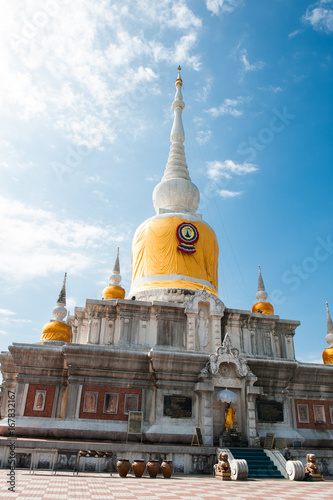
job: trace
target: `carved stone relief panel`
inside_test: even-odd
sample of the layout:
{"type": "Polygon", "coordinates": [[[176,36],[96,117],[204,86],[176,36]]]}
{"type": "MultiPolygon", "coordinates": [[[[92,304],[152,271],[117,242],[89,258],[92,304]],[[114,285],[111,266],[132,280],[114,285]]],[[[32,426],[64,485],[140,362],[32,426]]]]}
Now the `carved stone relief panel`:
{"type": "Polygon", "coordinates": [[[256,337],[254,332],[251,332],[250,335],[251,353],[251,354],[256,355],[257,353],[257,346],[256,337]]]}
{"type": "Polygon", "coordinates": [[[100,327],[100,321],[96,313],[91,312],[90,314],[89,327],[89,343],[91,343],[95,344],[99,343],[100,327]]]}
{"type": "Polygon", "coordinates": [[[139,321],[139,331],[138,344],[141,345],[148,345],[149,343],[149,331],[148,333],[149,327],[149,317],[143,316],[139,321]]]}
{"type": "Polygon", "coordinates": [[[196,344],[196,316],[192,314],[187,316],[187,346],[188,350],[193,351],[195,350],[196,344]]]}
{"type": "Polygon", "coordinates": [[[272,356],[272,345],[271,336],[270,332],[265,332],[264,335],[264,344],[265,354],[268,356],[272,356]]]}
{"type": "Polygon", "coordinates": [[[157,331],[157,344],[160,345],[170,346],[185,347],[185,322],[177,319],[171,320],[164,318],[158,318],[157,331]]]}
{"type": "Polygon", "coordinates": [[[105,321],[104,341],[104,344],[109,345],[115,344],[114,343],[114,333],[115,321],[112,319],[106,318],[105,321]]]}
{"type": "Polygon", "coordinates": [[[203,351],[211,353],[221,344],[221,319],[224,314],[224,304],[217,298],[209,294],[205,290],[198,291],[186,301],[185,312],[187,316],[187,341],[189,350],[203,351]]]}
{"type": "Polygon", "coordinates": [[[199,306],[198,313],[196,319],[196,350],[200,351],[204,351],[209,350],[210,338],[210,323],[208,319],[210,310],[209,303],[199,302],[199,306]]]}

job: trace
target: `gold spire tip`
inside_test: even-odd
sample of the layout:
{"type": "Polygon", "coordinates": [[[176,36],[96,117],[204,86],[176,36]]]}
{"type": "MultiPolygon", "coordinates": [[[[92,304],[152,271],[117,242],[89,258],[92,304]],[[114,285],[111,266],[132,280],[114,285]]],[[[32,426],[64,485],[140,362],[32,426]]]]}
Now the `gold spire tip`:
{"type": "Polygon", "coordinates": [[[181,69],[181,67],[179,64],[178,69],[178,74],[177,79],[175,83],[176,86],[182,86],[182,81],[180,73],[181,69]]]}

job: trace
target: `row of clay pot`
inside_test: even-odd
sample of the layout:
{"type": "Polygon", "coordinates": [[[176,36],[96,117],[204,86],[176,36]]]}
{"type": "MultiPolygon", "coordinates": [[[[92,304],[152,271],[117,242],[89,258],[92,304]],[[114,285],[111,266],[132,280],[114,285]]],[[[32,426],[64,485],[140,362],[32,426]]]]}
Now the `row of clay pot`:
{"type": "MultiPolygon", "coordinates": [[[[170,460],[164,460],[160,466],[159,460],[150,459],[146,464],[144,459],[137,459],[132,462],[132,468],[133,472],[136,477],[141,477],[147,467],[148,474],[151,478],[155,478],[160,470],[161,469],[162,474],[164,478],[170,478],[172,474],[173,470],[173,462],[170,460]]],[[[119,476],[123,477],[127,477],[126,476],[130,469],[131,465],[130,461],[127,459],[117,459],[117,469],[119,476]]]]}
{"type": "Polygon", "coordinates": [[[86,457],[105,458],[110,458],[114,455],[113,454],[112,452],[108,452],[91,450],[80,450],[79,452],[79,456],[82,457],[86,457]]]}

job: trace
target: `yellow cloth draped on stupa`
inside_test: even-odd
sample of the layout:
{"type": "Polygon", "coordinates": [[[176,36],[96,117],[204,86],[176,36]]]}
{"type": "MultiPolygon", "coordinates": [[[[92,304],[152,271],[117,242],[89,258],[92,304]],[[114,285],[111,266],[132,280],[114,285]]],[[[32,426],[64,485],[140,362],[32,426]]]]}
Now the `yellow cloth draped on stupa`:
{"type": "Polygon", "coordinates": [[[333,364],[333,347],[328,347],[323,351],[322,356],[324,364],[333,364]]]}
{"type": "Polygon", "coordinates": [[[149,219],[139,226],[134,236],[132,247],[132,283],[131,294],[147,289],[158,288],[175,288],[197,290],[202,290],[204,285],[209,293],[217,296],[218,284],[217,266],[219,249],[215,233],[208,225],[201,221],[191,221],[175,216],[149,219]],[[199,235],[198,240],[194,243],[195,253],[185,253],[178,249],[180,242],[177,236],[178,225],[187,222],[195,227],[199,235]]]}

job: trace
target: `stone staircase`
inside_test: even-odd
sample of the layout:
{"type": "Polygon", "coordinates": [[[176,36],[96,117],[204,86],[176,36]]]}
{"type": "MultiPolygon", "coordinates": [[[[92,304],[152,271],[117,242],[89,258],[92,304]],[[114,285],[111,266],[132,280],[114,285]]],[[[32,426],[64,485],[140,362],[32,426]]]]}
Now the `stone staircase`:
{"type": "Polygon", "coordinates": [[[229,449],[235,459],[243,459],[247,461],[249,474],[248,475],[249,478],[265,478],[284,479],[280,472],[271,460],[265,453],[262,449],[239,449],[229,449]]]}

